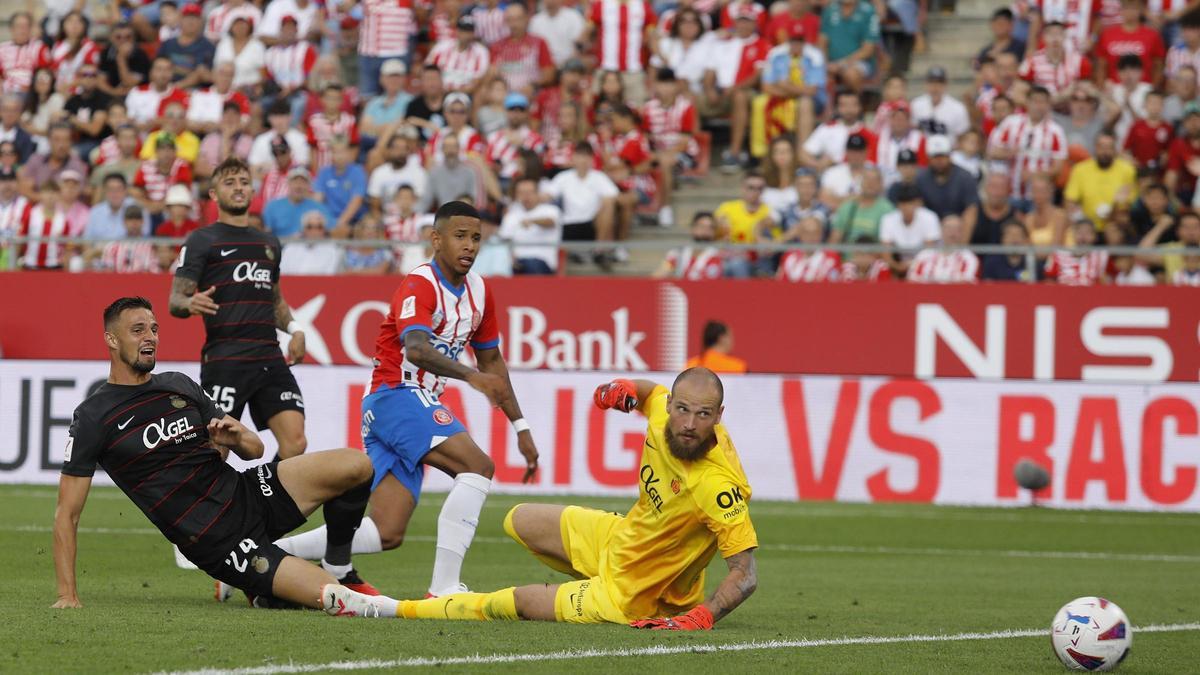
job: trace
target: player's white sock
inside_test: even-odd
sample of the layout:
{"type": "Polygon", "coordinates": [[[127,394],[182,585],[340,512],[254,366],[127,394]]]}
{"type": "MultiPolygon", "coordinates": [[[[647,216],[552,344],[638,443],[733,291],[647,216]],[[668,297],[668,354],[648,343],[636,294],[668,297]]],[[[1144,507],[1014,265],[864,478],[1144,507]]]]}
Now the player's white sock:
{"type": "Polygon", "coordinates": [[[335,579],[342,580],[353,568],[351,564],[339,565],[333,565],[322,559],[320,564],[323,569],[331,574],[335,579]]]}
{"type": "Polygon", "coordinates": [[[472,473],[462,473],[457,476],[439,515],[435,559],[432,579],[429,591],[435,595],[442,595],[446,591],[458,588],[464,558],[474,536],[481,510],[490,488],[491,480],[481,475],[472,473]]]}
{"type": "MultiPolygon", "coordinates": [[[[289,554],[308,560],[321,560],[326,550],[326,530],[325,525],[312,530],[285,538],[274,543],[289,554]]],[[[382,551],[381,538],[377,527],[370,518],[364,516],[353,539],[352,548],[352,554],[369,553],[377,553],[382,551]]]]}

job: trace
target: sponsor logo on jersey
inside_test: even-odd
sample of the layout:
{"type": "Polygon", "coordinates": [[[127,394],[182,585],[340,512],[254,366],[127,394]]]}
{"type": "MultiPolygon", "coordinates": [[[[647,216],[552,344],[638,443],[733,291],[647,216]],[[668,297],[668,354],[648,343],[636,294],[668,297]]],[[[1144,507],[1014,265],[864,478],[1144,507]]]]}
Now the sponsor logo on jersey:
{"type": "Polygon", "coordinates": [[[661,513],[663,500],[658,488],[654,487],[654,484],[660,482],[659,478],[655,477],[654,471],[651,465],[647,464],[642,466],[639,474],[642,485],[649,500],[655,507],[657,511],[661,513]]]}
{"type": "Polygon", "coordinates": [[[238,282],[271,283],[271,273],[269,269],[264,268],[260,268],[257,261],[243,261],[236,266],[233,273],[233,281],[238,282]]]}
{"type": "Polygon", "coordinates": [[[196,437],[197,433],[187,416],[169,422],[164,418],[150,424],[144,429],[142,439],[145,447],[151,449],[172,441],[176,443],[196,437]]]}
{"type": "Polygon", "coordinates": [[[450,413],[443,409],[437,409],[433,411],[433,418],[439,425],[448,425],[452,423],[453,419],[450,413]]]}
{"type": "Polygon", "coordinates": [[[303,396],[298,392],[283,391],[280,395],[280,401],[295,401],[297,407],[303,409],[304,407],[303,396]]]}
{"type": "Polygon", "coordinates": [[[399,318],[402,319],[410,318],[415,316],[415,304],[416,300],[415,296],[408,296],[403,301],[399,318]]]}

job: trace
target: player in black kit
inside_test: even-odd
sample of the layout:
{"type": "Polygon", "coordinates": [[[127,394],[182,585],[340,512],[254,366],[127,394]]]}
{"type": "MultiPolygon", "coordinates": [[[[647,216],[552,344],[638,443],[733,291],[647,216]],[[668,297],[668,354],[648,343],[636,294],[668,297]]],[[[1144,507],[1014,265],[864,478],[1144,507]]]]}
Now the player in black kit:
{"type": "Polygon", "coordinates": [[[218,205],[219,221],[190,233],[185,243],[170,294],[169,309],[173,316],[185,318],[198,314],[203,316],[207,338],[201,352],[200,385],[222,411],[239,420],[248,402],[253,422],[260,431],[269,427],[278,442],[280,460],[299,455],[306,449],[302,395],[288,364],[300,363],[305,354],[305,336],[296,324],[279,288],[280,243],[275,236],[249,227],[247,213],[253,194],[249,167],[239,158],[229,157],[214,168],[211,193],[218,205]],[[276,328],[291,335],[286,363],[282,355],[276,337],[276,328]]]}
{"type": "Polygon", "coordinates": [[[364,453],[350,449],[338,449],[295,457],[239,473],[224,461],[229,450],[246,460],[261,458],[264,447],[259,437],[230,415],[222,413],[194,381],[180,373],[151,374],[156,362],[159,329],[149,302],[142,298],[120,298],[104,311],[105,338],[111,359],[109,379],[75,409],[69,433],[54,520],[54,555],[58,594],[55,608],[79,607],[75,573],[77,527],[97,465],[103,468],[117,485],[168,539],[210,576],[245,591],[247,595],[273,597],[304,606],[331,610],[322,600],[331,584],[351,590],[349,597],[379,594],[351,568],[351,543],[368,501],[373,466],[364,453]],[[328,544],[321,568],[288,554],[271,542],[305,522],[306,517],[322,505],[328,531],[328,544]]]}

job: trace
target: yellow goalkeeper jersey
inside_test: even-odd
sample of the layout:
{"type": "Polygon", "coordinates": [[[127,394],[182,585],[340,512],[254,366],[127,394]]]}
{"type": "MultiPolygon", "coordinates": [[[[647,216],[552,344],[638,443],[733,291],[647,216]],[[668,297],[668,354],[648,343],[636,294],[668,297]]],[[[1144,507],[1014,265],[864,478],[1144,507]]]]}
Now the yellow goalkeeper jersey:
{"type": "Polygon", "coordinates": [[[705,568],[718,550],[724,559],[759,545],[749,512],[750,487],[727,431],[722,424],[715,425],[716,445],[700,460],[683,462],[672,455],[665,440],[668,390],[658,385],[643,406],[648,419],[647,435],[639,467],[639,498],[629,513],[614,526],[600,564],[614,600],[628,616],[658,616],[691,608],[703,600],[705,568]]]}

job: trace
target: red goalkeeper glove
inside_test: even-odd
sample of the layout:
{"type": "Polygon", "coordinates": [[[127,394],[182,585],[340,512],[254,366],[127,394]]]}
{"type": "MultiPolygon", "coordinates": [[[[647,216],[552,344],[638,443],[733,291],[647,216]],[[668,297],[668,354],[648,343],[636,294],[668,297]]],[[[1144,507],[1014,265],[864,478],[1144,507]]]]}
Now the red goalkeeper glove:
{"type": "Polygon", "coordinates": [[[630,379],[617,379],[596,388],[594,395],[594,404],[602,410],[611,408],[624,412],[630,412],[638,405],[636,386],[630,379]]]}
{"type": "Polygon", "coordinates": [[[699,605],[686,613],[675,617],[635,621],[630,624],[633,628],[656,630],[680,630],[684,631],[705,630],[712,630],[714,623],[714,617],[710,610],[703,605],[699,605]]]}

